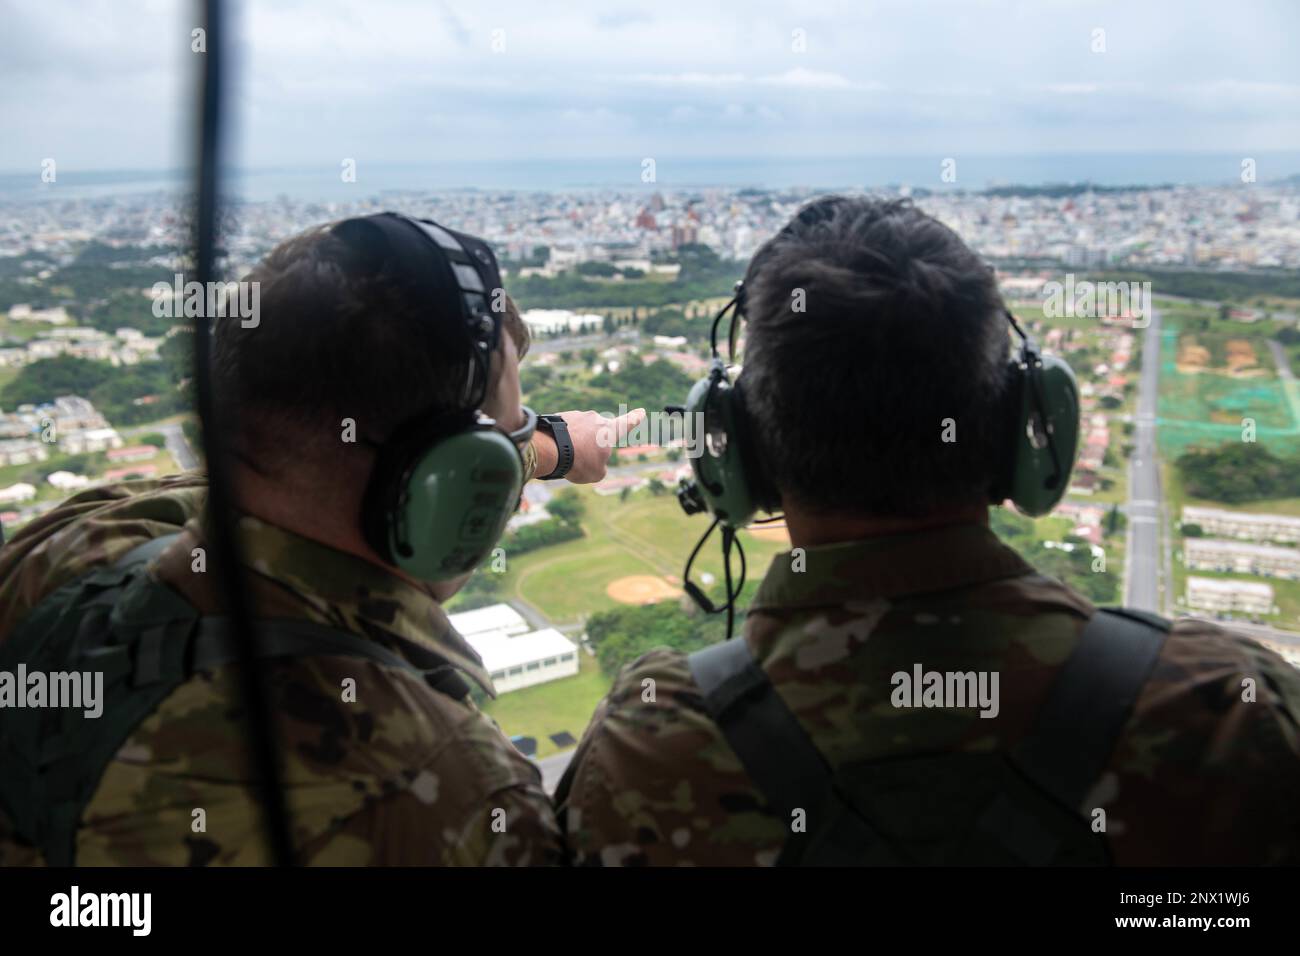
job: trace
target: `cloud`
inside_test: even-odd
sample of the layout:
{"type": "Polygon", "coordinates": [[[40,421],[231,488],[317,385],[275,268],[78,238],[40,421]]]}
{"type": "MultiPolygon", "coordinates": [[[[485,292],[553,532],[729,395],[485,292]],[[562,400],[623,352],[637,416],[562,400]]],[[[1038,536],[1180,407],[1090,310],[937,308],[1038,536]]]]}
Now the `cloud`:
{"type": "MultiPolygon", "coordinates": [[[[230,103],[234,162],[244,166],[336,165],[339,155],[375,163],[394,157],[483,160],[558,157],[762,155],[789,150],[816,157],[880,152],[1042,151],[1044,143],[1103,143],[1126,151],[1253,148],[1300,150],[1300,61],[1292,49],[1300,24],[1296,0],[1257,0],[1246,18],[1238,7],[1207,0],[1099,0],[1038,4],[1014,0],[936,0],[923,6],[900,0],[848,6],[796,0],[760,0],[739,14],[729,0],[576,0],[541,11],[533,0],[366,0],[238,0],[230,103]],[[1107,53],[1092,54],[1088,40],[1095,25],[1107,27],[1107,53]],[[794,27],[805,31],[806,53],[791,49],[794,27]],[[493,52],[495,29],[504,29],[505,49],[493,52]]],[[[31,170],[41,157],[57,156],[61,168],[157,168],[189,162],[198,60],[188,49],[194,7],[171,0],[62,0],[57,4],[10,4],[0,31],[0,170],[31,170]]]]}
{"type": "Polygon", "coordinates": [[[743,73],[720,73],[686,72],[670,74],[640,73],[627,76],[626,80],[632,83],[663,87],[720,87],[735,86],[746,81],[743,73]]]}
{"type": "Polygon", "coordinates": [[[769,75],[758,78],[756,82],[762,85],[794,89],[825,90],[881,91],[887,87],[875,81],[855,82],[838,73],[812,70],[800,67],[790,69],[778,74],[769,75]]]}
{"type": "Polygon", "coordinates": [[[1100,92],[1103,88],[1101,84],[1095,83],[1057,83],[1055,84],[1048,84],[1042,87],[1044,91],[1054,94],[1072,95],[1093,94],[1100,92]]]}

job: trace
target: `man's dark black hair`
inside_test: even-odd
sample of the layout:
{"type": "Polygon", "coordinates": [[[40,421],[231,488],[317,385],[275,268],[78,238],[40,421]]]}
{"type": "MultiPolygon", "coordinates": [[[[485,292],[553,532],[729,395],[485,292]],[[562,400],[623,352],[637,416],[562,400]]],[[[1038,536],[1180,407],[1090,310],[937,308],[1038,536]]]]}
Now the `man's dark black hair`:
{"type": "Polygon", "coordinates": [[[995,473],[996,448],[1006,431],[1001,409],[1010,340],[994,272],[951,230],[905,200],[831,197],[809,204],[754,256],[744,282],[747,317],[744,374],[747,401],[762,462],[783,495],[811,511],[914,518],[984,501],[995,473]]]}

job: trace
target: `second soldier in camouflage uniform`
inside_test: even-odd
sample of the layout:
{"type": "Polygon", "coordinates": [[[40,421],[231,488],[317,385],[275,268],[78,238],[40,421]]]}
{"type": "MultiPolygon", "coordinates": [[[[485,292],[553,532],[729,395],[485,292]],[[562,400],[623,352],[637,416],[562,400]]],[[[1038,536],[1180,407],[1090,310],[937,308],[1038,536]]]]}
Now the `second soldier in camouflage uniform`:
{"type": "MultiPolygon", "coordinates": [[[[812,206],[757,255],[746,278],[749,318],[743,380],[764,467],[780,491],[795,551],[775,557],[747,611],[742,637],[776,692],[831,768],[949,754],[1009,754],[1030,728],[1095,607],[1070,587],[1037,573],[986,526],[1000,374],[1007,360],[1007,333],[995,280],[953,233],[906,204],[835,199],[812,206]],[[927,671],[998,674],[997,711],[984,718],[978,709],[896,707],[894,674],[911,674],[919,663],[927,671]],[[806,292],[807,312],[790,308],[796,290],[806,292]],[[948,421],[956,424],[956,442],[938,441],[948,421]]],[[[1085,802],[1091,818],[1102,820],[1110,858],[1121,865],[1300,863],[1300,672],[1255,642],[1203,621],[1176,622],[1085,802]]],[[[790,840],[794,822],[776,814],[709,712],[682,652],[651,652],[625,668],[598,709],[556,796],[573,862],[582,865],[771,865],[790,840]]],[[[950,806],[919,785],[914,802],[876,821],[884,832],[922,846],[948,838],[950,806]]]]}

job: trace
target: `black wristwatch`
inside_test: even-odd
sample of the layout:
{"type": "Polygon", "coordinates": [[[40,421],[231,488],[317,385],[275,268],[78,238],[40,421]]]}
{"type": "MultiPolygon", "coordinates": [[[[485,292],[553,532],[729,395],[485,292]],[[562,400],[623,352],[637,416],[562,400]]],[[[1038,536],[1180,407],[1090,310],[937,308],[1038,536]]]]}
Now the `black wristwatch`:
{"type": "Polygon", "coordinates": [[[569,434],[567,424],[560,415],[539,415],[537,425],[538,430],[550,433],[555,440],[558,456],[556,468],[548,475],[538,476],[541,480],[552,480],[564,478],[573,466],[575,458],[574,446],[569,434]]]}

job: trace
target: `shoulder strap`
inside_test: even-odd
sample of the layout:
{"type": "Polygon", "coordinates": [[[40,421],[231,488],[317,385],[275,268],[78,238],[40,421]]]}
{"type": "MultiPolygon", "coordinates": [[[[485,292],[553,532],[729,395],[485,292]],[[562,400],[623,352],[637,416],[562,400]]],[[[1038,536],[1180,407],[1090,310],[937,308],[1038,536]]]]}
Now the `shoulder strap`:
{"type": "Polygon", "coordinates": [[[795,808],[806,808],[807,794],[820,788],[831,778],[830,768],[759,666],[754,661],[745,638],[741,636],[696,651],[687,658],[691,674],[703,694],[706,710],[718,725],[773,809],[788,821],[795,808]]]}
{"type": "Polygon", "coordinates": [[[818,862],[827,865],[851,865],[889,851],[883,837],[843,799],[834,785],[834,772],[754,659],[743,636],[693,652],[688,659],[690,673],[703,694],[705,707],[774,813],[791,829],[777,864],[795,864],[815,838],[819,849],[818,862]],[[794,829],[798,812],[803,811],[803,827],[794,829]]]}
{"type": "MultiPolygon", "coordinates": [[[[840,796],[834,785],[834,772],[751,655],[747,642],[741,637],[691,653],[688,664],[708,712],[775,813],[789,823],[796,809],[805,809],[810,829],[830,820],[834,830],[818,834],[819,861],[888,859],[888,841],[840,796]]],[[[1060,803],[1076,812],[1104,767],[1160,652],[1170,626],[1167,620],[1137,610],[1100,609],[1084,628],[1076,648],[1058,674],[1032,730],[1016,749],[1013,758],[1021,770],[1060,803]]],[[[979,823],[1021,859],[1049,862],[1055,843],[1044,839],[1003,801],[998,801],[979,823]]],[[[788,841],[780,862],[793,862],[804,850],[796,836],[788,841]]]]}
{"type": "Polygon", "coordinates": [[[1059,671],[1030,732],[1015,749],[1012,759],[1025,773],[1063,805],[1076,812],[1106,765],[1143,686],[1147,681],[1169,633],[1170,621],[1144,612],[1117,608],[1099,609],[1084,628],[1073,653],[1059,671]]]}

